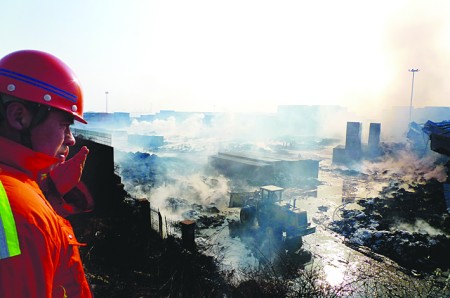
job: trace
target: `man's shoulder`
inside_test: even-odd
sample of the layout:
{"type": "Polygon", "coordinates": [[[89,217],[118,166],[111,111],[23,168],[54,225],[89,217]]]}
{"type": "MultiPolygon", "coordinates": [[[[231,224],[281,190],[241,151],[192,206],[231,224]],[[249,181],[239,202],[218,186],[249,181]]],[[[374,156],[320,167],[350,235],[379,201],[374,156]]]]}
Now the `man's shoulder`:
{"type": "Polygon", "coordinates": [[[16,224],[20,224],[22,222],[31,222],[38,223],[44,218],[53,218],[54,216],[53,211],[46,201],[36,182],[27,179],[23,179],[20,177],[0,174],[0,181],[4,189],[13,214],[15,215],[16,224]]]}

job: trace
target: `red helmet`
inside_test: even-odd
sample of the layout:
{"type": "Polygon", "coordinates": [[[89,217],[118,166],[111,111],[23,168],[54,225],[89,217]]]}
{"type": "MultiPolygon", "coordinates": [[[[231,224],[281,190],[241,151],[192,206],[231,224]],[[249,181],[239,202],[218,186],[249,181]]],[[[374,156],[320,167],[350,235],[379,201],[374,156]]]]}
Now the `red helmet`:
{"type": "Polygon", "coordinates": [[[73,115],[76,120],[86,124],[87,123],[83,118],[83,97],[81,88],[77,78],[73,71],[63,62],[55,56],[44,52],[33,50],[22,50],[8,54],[0,60],[0,93],[5,93],[24,100],[46,105],[65,111],[73,115]]]}

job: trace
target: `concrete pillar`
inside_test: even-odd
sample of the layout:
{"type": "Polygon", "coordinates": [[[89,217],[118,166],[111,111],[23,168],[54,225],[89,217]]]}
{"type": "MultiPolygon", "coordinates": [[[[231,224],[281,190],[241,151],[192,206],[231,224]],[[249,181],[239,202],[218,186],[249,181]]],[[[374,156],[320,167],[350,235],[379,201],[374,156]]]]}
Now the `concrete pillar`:
{"type": "Polygon", "coordinates": [[[380,134],[381,130],[381,124],[379,123],[370,123],[369,137],[368,142],[368,152],[371,157],[379,155],[380,134]]]}
{"type": "Polygon", "coordinates": [[[182,243],[185,249],[192,250],[195,248],[195,229],[196,225],[195,221],[189,220],[185,220],[180,222],[181,226],[182,236],[182,243]]]}
{"type": "Polygon", "coordinates": [[[346,142],[345,149],[348,157],[353,160],[357,160],[361,158],[362,151],[361,142],[361,138],[362,124],[359,122],[347,122],[346,138],[346,142]]]}

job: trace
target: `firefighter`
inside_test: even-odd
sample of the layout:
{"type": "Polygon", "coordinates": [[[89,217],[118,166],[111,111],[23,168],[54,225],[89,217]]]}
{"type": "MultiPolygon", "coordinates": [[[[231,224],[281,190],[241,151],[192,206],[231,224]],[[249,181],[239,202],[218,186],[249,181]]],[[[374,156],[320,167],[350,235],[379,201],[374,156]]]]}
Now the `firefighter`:
{"type": "Polygon", "coordinates": [[[83,100],[82,91],[75,75],[67,65],[55,56],[44,52],[32,50],[23,50],[11,53],[0,60],[0,297],[92,297],[91,290],[86,279],[78,249],[81,244],[77,241],[70,223],[56,212],[43,193],[52,193],[60,200],[79,184],[83,166],[89,149],[84,148],[73,158],[66,162],[70,147],[76,143],[69,126],[75,121],[86,123],[83,117],[83,100]]]}

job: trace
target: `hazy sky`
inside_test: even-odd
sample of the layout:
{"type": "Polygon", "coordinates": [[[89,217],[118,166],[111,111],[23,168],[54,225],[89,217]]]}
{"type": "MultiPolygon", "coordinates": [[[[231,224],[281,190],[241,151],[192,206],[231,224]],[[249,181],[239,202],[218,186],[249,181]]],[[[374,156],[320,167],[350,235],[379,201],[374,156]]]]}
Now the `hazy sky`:
{"type": "Polygon", "coordinates": [[[0,31],[1,41],[0,56],[21,49],[37,49],[51,52],[65,61],[76,71],[85,92],[86,111],[106,111],[106,91],[108,91],[108,112],[120,111],[150,113],[165,109],[188,111],[237,111],[274,112],[279,104],[342,105],[377,113],[387,106],[409,106],[412,76],[408,69],[418,67],[421,71],[415,74],[414,106],[448,106],[450,90],[450,1],[419,0],[399,1],[330,0],[302,1],[229,0],[225,1],[205,0],[141,0],[102,0],[50,1],[3,0],[0,5],[2,16],[0,31]]]}

